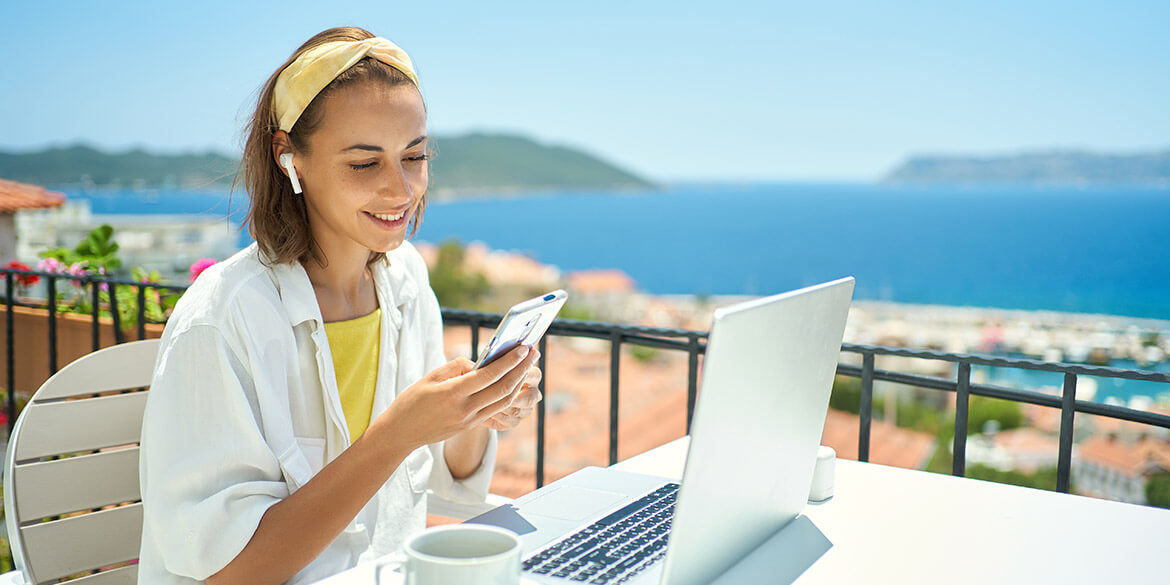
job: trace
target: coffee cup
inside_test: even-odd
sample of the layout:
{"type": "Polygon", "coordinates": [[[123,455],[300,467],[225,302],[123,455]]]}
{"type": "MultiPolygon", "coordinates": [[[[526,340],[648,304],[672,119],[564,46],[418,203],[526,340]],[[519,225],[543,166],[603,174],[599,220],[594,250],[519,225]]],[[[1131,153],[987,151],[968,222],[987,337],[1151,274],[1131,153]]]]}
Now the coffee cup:
{"type": "Polygon", "coordinates": [[[521,542],[514,532],[494,526],[479,524],[454,524],[429,528],[409,539],[404,546],[402,555],[396,558],[388,558],[379,562],[376,569],[378,583],[402,583],[406,585],[447,585],[457,583],[492,585],[517,585],[520,580],[521,542]],[[398,568],[403,577],[389,575],[398,568]]]}

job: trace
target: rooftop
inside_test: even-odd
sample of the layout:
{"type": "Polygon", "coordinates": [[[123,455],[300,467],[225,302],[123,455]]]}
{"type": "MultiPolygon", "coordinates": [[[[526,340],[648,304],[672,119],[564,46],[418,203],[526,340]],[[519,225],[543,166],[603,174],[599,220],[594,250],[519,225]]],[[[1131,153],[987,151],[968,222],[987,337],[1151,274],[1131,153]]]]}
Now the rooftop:
{"type": "Polygon", "coordinates": [[[600,294],[612,292],[628,293],[635,289],[635,284],[632,278],[622,271],[615,269],[599,269],[593,270],[574,271],[568,275],[569,287],[580,294],[600,294]]]}
{"type": "Polygon", "coordinates": [[[43,187],[26,184],[0,178],[0,212],[7,213],[28,209],[40,209],[61,207],[65,201],[65,194],[48,190],[43,187]]]}
{"type": "Polygon", "coordinates": [[[1143,437],[1135,442],[1126,441],[1106,435],[1096,435],[1078,444],[1080,462],[1093,464],[1110,469],[1124,475],[1133,477],[1142,475],[1151,468],[1159,468],[1163,470],[1170,470],[1170,442],[1150,437],[1143,437]]]}
{"type": "MultiPolygon", "coordinates": [[[[931,434],[898,427],[886,421],[875,420],[871,422],[871,443],[869,457],[870,462],[909,469],[921,469],[925,467],[934,449],[934,438],[931,434]]],[[[829,408],[820,444],[832,447],[839,458],[857,460],[860,428],[860,419],[858,415],[829,408]]]]}

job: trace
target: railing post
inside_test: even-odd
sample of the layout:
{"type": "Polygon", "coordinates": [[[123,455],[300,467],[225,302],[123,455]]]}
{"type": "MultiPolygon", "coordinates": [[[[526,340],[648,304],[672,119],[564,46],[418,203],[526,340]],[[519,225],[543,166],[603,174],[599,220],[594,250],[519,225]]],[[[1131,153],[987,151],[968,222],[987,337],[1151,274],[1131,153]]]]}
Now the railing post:
{"type": "Polygon", "coordinates": [[[49,348],[49,375],[51,376],[57,372],[57,323],[56,314],[57,310],[56,295],[56,278],[50,275],[47,282],[48,292],[49,324],[48,338],[49,348]]]}
{"type": "Polygon", "coordinates": [[[858,462],[869,462],[869,454],[872,414],[873,383],[875,364],[875,357],[873,353],[867,351],[863,356],[862,376],[860,397],[859,414],[860,423],[858,449],[858,462]]]}
{"type": "Polygon", "coordinates": [[[699,346],[697,334],[692,333],[689,337],[688,358],[688,380],[687,393],[686,432],[690,435],[697,395],[699,346]]]}
{"type": "Polygon", "coordinates": [[[611,369],[610,392],[609,441],[609,465],[614,465],[617,461],[618,448],[619,386],[621,339],[621,331],[615,329],[611,335],[611,369]]]}
{"type": "Polygon", "coordinates": [[[100,350],[100,283],[92,278],[88,281],[91,286],[91,304],[92,310],[91,343],[92,351],[100,350]]]}
{"type": "Polygon", "coordinates": [[[146,312],[145,308],[146,300],[146,285],[138,285],[138,309],[137,313],[138,325],[138,339],[141,340],[145,339],[146,335],[146,312]]]}
{"type": "Polygon", "coordinates": [[[15,275],[11,272],[6,272],[5,276],[7,297],[6,302],[6,310],[7,318],[6,327],[7,357],[7,394],[8,436],[11,437],[16,420],[15,383],[14,360],[14,313],[15,275]]]}
{"type": "Polygon", "coordinates": [[[965,452],[968,422],[971,363],[961,361],[958,365],[956,406],[955,431],[953,442],[953,456],[952,475],[960,477],[965,477],[965,452]]]}
{"type": "Polygon", "coordinates": [[[537,404],[536,455],[536,485],[538,489],[544,485],[545,441],[546,408],[547,392],[547,345],[546,336],[541,336],[538,346],[540,353],[538,361],[538,366],[542,373],[538,388],[543,398],[537,404]]]}
{"type": "Polygon", "coordinates": [[[471,348],[471,362],[478,362],[478,357],[479,333],[480,323],[479,318],[474,316],[470,318],[471,348]]]}
{"type": "Polygon", "coordinates": [[[120,316],[117,305],[116,292],[115,287],[117,286],[111,280],[108,284],[108,288],[110,300],[110,306],[113,324],[115,344],[120,344],[124,342],[120,321],[120,316]]]}
{"type": "Polygon", "coordinates": [[[1061,421],[1059,443],[1057,483],[1057,491],[1065,493],[1070,492],[1070,484],[1071,462],[1074,429],[1075,397],[1077,381],[1077,375],[1072,373],[1065,373],[1061,406],[1061,421]]]}

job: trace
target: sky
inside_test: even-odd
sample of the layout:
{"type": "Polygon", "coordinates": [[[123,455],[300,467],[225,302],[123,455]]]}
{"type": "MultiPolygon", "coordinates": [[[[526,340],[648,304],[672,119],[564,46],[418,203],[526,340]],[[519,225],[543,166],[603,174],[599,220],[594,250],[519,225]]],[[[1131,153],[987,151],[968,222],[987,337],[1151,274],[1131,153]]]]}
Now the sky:
{"type": "Polygon", "coordinates": [[[319,31],[338,25],[358,25],[401,45],[414,61],[429,110],[429,133],[444,136],[476,131],[524,134],[541,142],[579,148],[654,181],[867,181],[881,177],[908,156],[922,154],[1009,154],[1028,150],[1079,149],[1121,153],[1170,148],[1170,3],[1164,0],[1062,1],[714,2],[651,1],[301,2],[200,1],[179,3],[0,0],[0,150],[25,151],[80,142],[115,151],[138,147],[165,153],[217,151],[238,154],[242,124],[255,106],[256,91],[297,46],[319,31]]]}

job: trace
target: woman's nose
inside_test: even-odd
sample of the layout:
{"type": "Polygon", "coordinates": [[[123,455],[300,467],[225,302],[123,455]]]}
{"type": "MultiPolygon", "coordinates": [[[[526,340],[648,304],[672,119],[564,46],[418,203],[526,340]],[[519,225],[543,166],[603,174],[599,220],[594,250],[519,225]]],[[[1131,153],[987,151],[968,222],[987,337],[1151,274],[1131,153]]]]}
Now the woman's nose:
{"type": "Polygon", "coordinates": [[[387,195],[393,198],[399,198],[404,197],[409,199],[413,199],[413,189],[406,171],[401,163],[395,165],[391,165],[392,169],[383,188],[387,195]]]}

